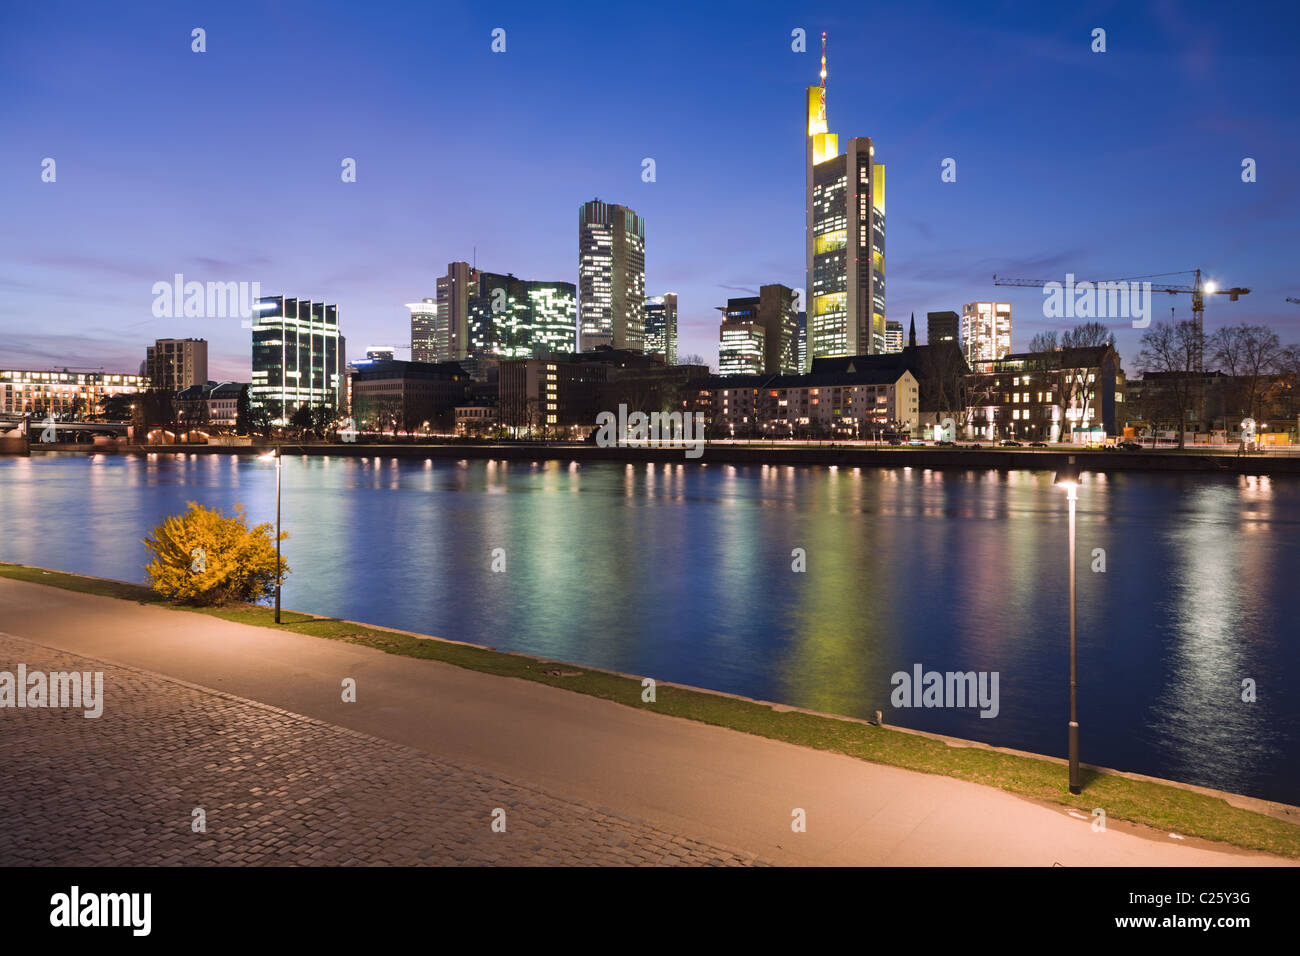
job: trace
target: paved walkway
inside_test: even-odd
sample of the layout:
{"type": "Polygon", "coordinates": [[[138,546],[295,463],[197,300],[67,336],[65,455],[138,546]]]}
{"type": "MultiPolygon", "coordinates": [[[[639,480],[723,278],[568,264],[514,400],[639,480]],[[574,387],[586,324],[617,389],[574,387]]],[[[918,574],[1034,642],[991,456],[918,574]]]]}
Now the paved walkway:
{"type": "MultiPolygon", "coordinates": [[[[301,861],[560,862],[742,862],[754,857],[786,864],[999,865],[1258,865],[1290,862],[1112,822],[1104,834],[1091,831],[1090,805],[1081,802],[1078,815],[974,784],[865,762],[624,706],[542,685],[388,654],[373,649],[0,578],[0,630],[71,654],[124,664],[283,709],[280,713],[144,675],[115,675],[102,718],[0,709],[0,761],[26,793],[0,797],[0,833],[10,834],[18,812],[29,843],[68,831],[68,813],[80,812],[127,833],[161,863],[182,850],[150,829],[175,826],[185,835],[193,807],[208,808],[209,832],[232,825],[248,862],[303,854],[301,861]],[[495,843],[488,825],[493,807],[507,810],[507,834],[495,843]],[[341,702],[341,680],[357,680],[357,702],[341,702]],[[120,718],[129,724],[115,746],[106,731],[120,718]],[[806,812],[807,832],[791,832],[794,809],[806,812]],[[10,733],[18,713],[36,735],[10,733]],[[46,736],[65,760],[44,756],[46,736]],[[687,841],[679,854],[669,834],[687,841]],[[145,817],[131,806],[145,798],[145,817]]],[[[0,646],[0,670],[35,663],[41,650],[11,641],[0,646]]],[[[0,862],[12,853],[12,835],[0,844],[0,862]]]]}
{"type": "Polygon", "coordinates": [[[7,865],[460,865],[464,864],[619,865],[743,865],[755,862],[752,855],[728,851],[389,742],[264,705],[137,670],[107,665],[0,633],[0,662],[22,661],[31,671],[103,671],[105,708],[100,718],[87,719],[79,709],[16,709],[0,711],[0,762],[8,778],[0,793],[0,863],[7,865]]]}

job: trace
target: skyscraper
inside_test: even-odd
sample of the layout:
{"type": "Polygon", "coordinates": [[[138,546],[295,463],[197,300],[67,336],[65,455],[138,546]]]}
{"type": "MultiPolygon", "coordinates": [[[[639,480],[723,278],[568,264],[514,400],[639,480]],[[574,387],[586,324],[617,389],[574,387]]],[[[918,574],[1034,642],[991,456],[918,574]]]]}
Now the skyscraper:
{"type": "Polygon", "coordinates": [[[612,345],[615,349],[644,349],[645,253],[645,220],[627,207],[597,200],[582,204],[579,219],[579,320],[584,351],[601,344],[612,345]]]}
{"type": "Polygon", "coordinates": [[[411,314],[411,340],[412,362],[437,362],[437,348],[436,331],[438,320],[438,299],[425,297],[420,302],[405,304],[411,314]]]}
{"type": "Polygon", "coordinates": [[[903,351],[903,328],[901,322],[890,320],[886,322],[886,343],[885,352],[893,354],[903,351]]]}
{"type": "Polygon", "coordinates": [[[435,361],[459,361],[466,358],[468,350],[469,297],[477,293],[479,272],[468,263],[458,261],[449,264],[446,275],[438,277],[436,285],[437,317],[434,336],[435,344],[435,361]]]}
{"type": "Polygon", "coordinates": [[[522,280],[511,274],[505,275],[476,271],[477,288],[467,296],[467,354],[461,358],[475,363],[473,370],[478,377],[482,377],[479,359],[545,358],[555,353],[573,353],[576,345],[576,289],[573,283],[522,280]]]}
{"type": "Polygon", "coordinates": [[[342,407],[346,363],[344,337],[340,334],[337,306],[277,295],[258,298],[252,323],[252,363],[250,403],[254,409],[265,408],[277,424],[283,424],[302,406],[327,406],[337,409],[342,407]]]}
{"type": "Polygon", "coordinates": [[[869,137],[849,139],[841,155],[837,135],[827,131],[825,33],[822,36],[821,85],[806,89],[806,283],[811,300],[807,322],[808,359],[885,352],[885,166],[874,162],[874,147],[869,137]]]}
{"type": "Polygon", "coordinates": [[[206,385],[208,378],[208,344],[206,340],[191,338],[187,339],[157,339],[155,345],[146,348],[146,373],[152,388],[175,392],[197,385],[206,385]]]}
{"type": "Polygon", "coordinates": [[[927,344],[934,345],[944,342],[958,343],[960,330],[960,318],[956,312],[951,311],[927,312],[927,344]]]}
{"type": "Polygon", "coordinates": [[[807,372],[809,368],[807,353],[807,311],[799,311],[797,320],[798,336],[798,365],[800,374],[807,372]]]}
{"type": "Polygon", "coordinates": [[[719,308],[724,314],[720,335],[720,374],[741,374],[736,368],[753,366],[752,373],[779,374],[795,374],[800,372],[798,341],[798,316],[794,291],[780,283],[760,286],[760,296],[729,299],[726,308],[719,308]],[[727,364],[733,371],[723,371],[722,364],[727,364]],[[750,355],[757,348],[757,355],[750,355]]]}
{"type": "Polygon", "coordinates": [[[674,365],[677,361],[677,293],[667,293],[660,296],[650,297],[645,300],[645,353],[651,355],[662,355],[667,364],[674,365]]]}
{"type": "Polygon", "coordinates": [[[739,320],[734,321],[724,318],[719,331],[719,375],[726,376],[764,373],[765,331],[757,322],[739,320]]]}
{"type": "Polygon", "coordinates": [[[990,362],[1002,359],[1010,352],[1011,340],[1011,303],[976,302],[964,305],[961,323],[961,347],[967,363],[974,371],[976,362],[990,362]]]}

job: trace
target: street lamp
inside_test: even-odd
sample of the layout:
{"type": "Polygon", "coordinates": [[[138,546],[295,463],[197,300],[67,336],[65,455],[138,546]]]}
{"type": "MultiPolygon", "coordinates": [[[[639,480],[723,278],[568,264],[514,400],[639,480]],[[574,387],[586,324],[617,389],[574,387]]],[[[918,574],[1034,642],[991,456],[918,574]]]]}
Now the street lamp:
{"type": "Polygon", "coordinates": [[[273,452],[266,455],[259,456],[259,460],[268,461],[274,459],[276,466],[276,532],[277,574],[275,586],[275,623],[281,623],[281,581],[282,577],[281,568],[281,476],[282,464],[280,447],[278,443],[273,452]]]}
{"type": "Polygon", "coordinates": [[[1069,456],[1067,464],[1058,469],[1052,484],[1066,488],[1069,513],[1069,623],[1070,645],[1070,718],[1068,726],[1069,766],[1069,789],[1072,794],[1081,793],[1078,750],[1076,639],[1076,610],[1075,535],[1077,490],[1081,473],[1073,456],[1069,456]]]}

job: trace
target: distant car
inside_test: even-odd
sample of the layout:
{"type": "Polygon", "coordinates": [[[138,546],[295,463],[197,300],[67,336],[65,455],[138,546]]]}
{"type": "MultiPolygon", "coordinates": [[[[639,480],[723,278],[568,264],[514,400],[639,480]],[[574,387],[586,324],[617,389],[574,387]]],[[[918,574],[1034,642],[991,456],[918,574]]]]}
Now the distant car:
{"type": "Polygon", "coordinates": [[[1140,443],[1133,441],[1124,441],[1119,443],[1117,447],[1120,449],[1128,451],[1139,451],[1143,449],[1143,447],[1140,443]]]}
{"type": "Polygon", "coordinates": [[[949,440],[939,440],[935,442],[935,446],[942,447],[957,447],[956,442],[949,440]]]}
{"type": "Polygon", "coordinates": [[[1003,447],[1022,447],[1022,443],[1013,439],[1006,439],[999,444],[1003,447]]]}
{"type": "Polygon", "coordinates": [[[1045,448],[1049,447],[1048,443],[1041,441],[1035,441],[1030,443],[1029,442],[1029,447],[1045,448]]]}
{"type": "Polygon", "coordinates": [[[892,438],[888,440],[888,444],[892,446],[901,446],[904,442],[898,438],[892,438]]]}

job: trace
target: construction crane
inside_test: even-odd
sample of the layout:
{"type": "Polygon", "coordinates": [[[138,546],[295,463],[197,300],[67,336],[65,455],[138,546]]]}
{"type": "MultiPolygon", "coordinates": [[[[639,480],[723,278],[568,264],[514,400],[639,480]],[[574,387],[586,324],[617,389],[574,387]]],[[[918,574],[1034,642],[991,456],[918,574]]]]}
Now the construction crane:
{"type": "MultiPolygon", "coordinates": [[[[1202,270],[1196,269],[1187,271],[1147,275],[1107,281],[1111,283],[1143,281],[1181,275],[1194,275],[1194,281],[1191,285],[1153,284],[1151,291],[1173,294],[1192,294],[1192,318],[1196,338],[1195,353],[1195,371],[1203,371],[1204,324],[1203,319],[1205,295],[1218,294],[1228,295],[1231,301],[1237,301],[1241,295],[1249,294],[1250,288],[1238,287],[1218,289],[1212,281],[1202,282],[1202,270]]],[[[994,284],[999,286],[1042,287],[1053,281],[1059,284],[1059,280],[1000,279],[995,273],[994,284]]],[[[1094,288],[1102,283],[1092,282],[1094,288]]],[[[1085,280],[1076,280],[1076,286],[1085,280]]]]}

